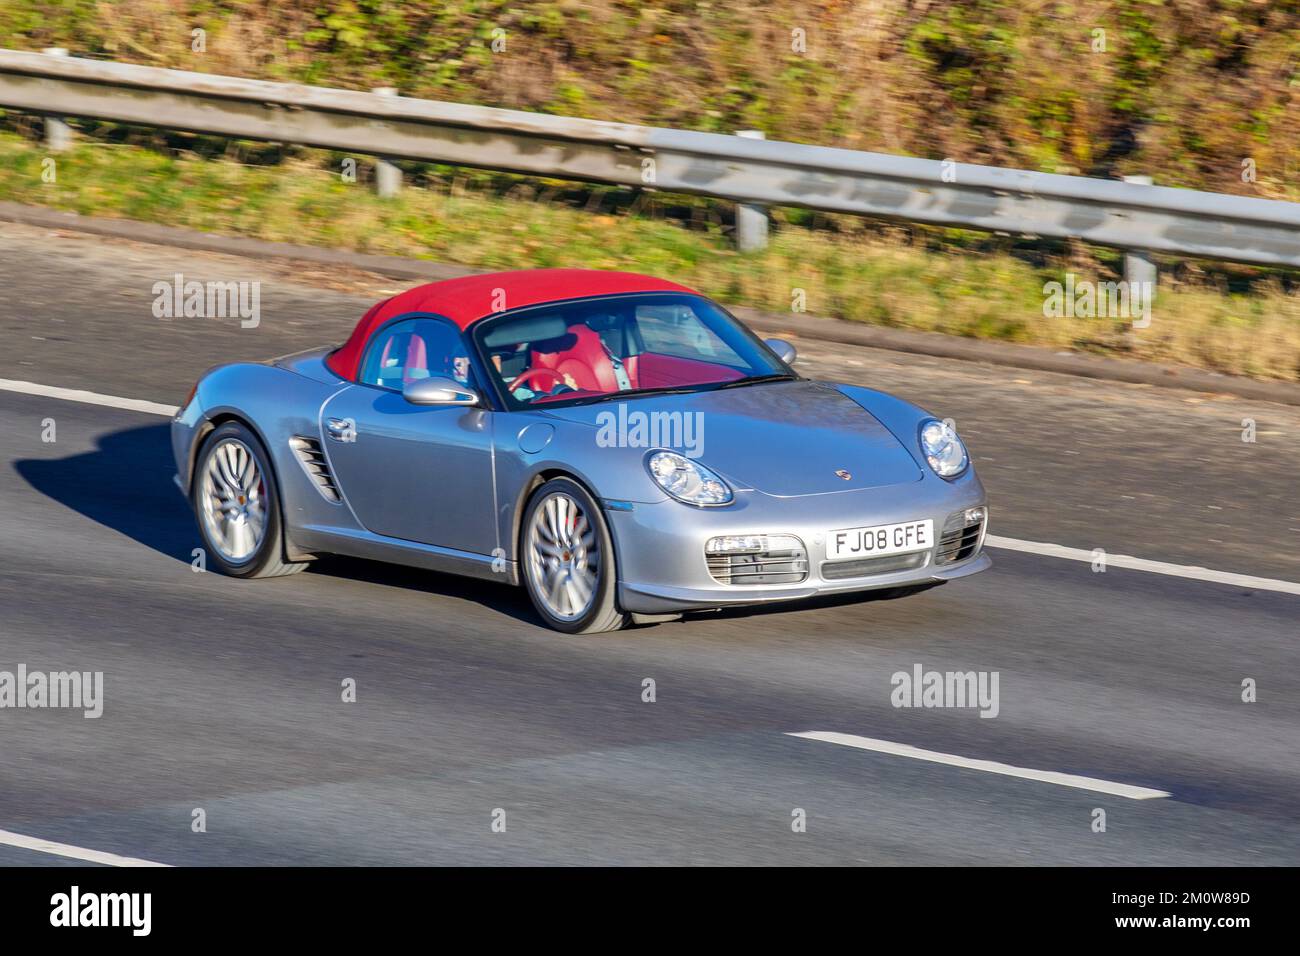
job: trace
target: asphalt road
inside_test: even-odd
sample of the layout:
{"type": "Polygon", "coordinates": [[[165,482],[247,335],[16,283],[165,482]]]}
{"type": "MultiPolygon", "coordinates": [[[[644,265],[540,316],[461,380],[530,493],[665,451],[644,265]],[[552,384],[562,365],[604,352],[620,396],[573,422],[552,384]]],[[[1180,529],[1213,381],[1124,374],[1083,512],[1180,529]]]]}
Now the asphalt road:
{"type": "MultiPolygon", "coordinates": [[[[0,709],[0,830],[170,864],[684,864],[1294,864],[1300,861],[1299,597],[1001,551],[993,571],[901,600],[844,599],[763,611],[735,611],[597,637],[567,638],[541,628],[521,590],[341,558],[287,579],[242,583],[190,568],[198,535],[171,478],[166,418],[0,390],[0,669],[104,671],[103,717],[67,710],[0,709]],[[860,735],[948,754],[1165,790],[1170,797],[1140,800],[789,736],[807,730],[860,735]],[[892,707],[892,673],[923,669],[999,673],[999,712],[892,707]],[[1258,702],[1241,702],[1244,678],[1258,682],[1258,702]],[[356,702],[340,700],[344,679],[356,680],[356,702]],[[191,831],[194,809],[205,811],[206,833],[191,831]],[[791,830],[795,808],[806,812],[806,833],[791,830]],[[42,441],[46,418],[55,419],[57,441],[42,441]],[[1096,808],[1106,811],[1106,832],[1093,832],[1096,808]],[[644,679],[655,681],[655,702],[642,701],[644,679]],[[505,810],[505,832],[492,831],[495,810],[505,810]]],[[[995,534],[1298,581],[1300,409],[801,342],[804,372],[892,389],[959,423],[990,491],[995,534]],[[1256,443],[1240,441],[1244,418],[1256,421],[1256,443]]],[[[392,284],[372,277],[298,274],[288,267],[47,232],[0,224],[0,377],[175,404],[206,366],[236,358],[260,358],[340,339],[366,305],[392,284]],[[262,281],[262,324],[153,318],[151,287],[178,272],[194,278],[262,281]]],[[[0,864],[61,864],[60,856],[0,844],[0,864]]]]}

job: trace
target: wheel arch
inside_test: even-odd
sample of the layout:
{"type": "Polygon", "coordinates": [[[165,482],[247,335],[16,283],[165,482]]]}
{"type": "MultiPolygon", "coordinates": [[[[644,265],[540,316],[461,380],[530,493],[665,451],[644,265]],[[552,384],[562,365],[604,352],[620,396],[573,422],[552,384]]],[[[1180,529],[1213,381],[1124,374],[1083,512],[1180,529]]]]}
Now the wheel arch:
{"type": "MultiPolygon", "coordinates": [[[[195,434],[189,448],[185,486],[191,487],[198,455],[211,433],[228,422],[236,422],[251,431],[258,439],[271,457],[271,448],[264,433],[244,412],[228,409],[224,409],[210,416],[206,415],[195,428],[195,434]]],[[[279,485],[279,476],[277,472],[276,476],[277,488],[279,485]]]]}
{"type": "Polygon", "coordinates": [[[589,482],[571,470],[556,465],[537,470],[524,484],[513,510],[511,541],[513,546],[516,565],[519,569],[517,585],[523,586],[522,553],[523,518],[529,501],[536,489],[556,478],[564,478],[572,481],[584,490],[594,501],[604,523],[613,547],[612,557],[616,582],[620,579],[619,543],[616,538],[614,525],[604,517],[602,499],[589,482]]]}
{"type": "Polygon", "coordinates": [[[274,451],[263,430],[257,426],[250,416],[238,409],[222,408],[204,419],[191,446],[188,486],[192,497],[194,473],[198,455],[212,433],[225,424],[233,422],[245,428],[253,434],[262,446],[266,456],[268,467],[271,471],[279,509],[284,557],[291,562],[312,561],[317,555],[313,552],[302,551],[294,542],[291,525],[284,495],[284,487],[274,451]]]}

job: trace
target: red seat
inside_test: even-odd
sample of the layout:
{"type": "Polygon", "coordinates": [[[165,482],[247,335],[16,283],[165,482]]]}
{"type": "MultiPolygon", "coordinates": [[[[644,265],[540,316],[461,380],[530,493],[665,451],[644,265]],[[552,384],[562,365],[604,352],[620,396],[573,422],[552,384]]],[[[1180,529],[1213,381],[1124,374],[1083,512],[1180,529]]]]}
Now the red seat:
{"type": "MultiPolygon", "coordinates": [[[[424,339],[417,334],[410,334],[407,339],[402,379],[403,384],[409,384],[417,378],[426,376],[412,374],[412,370],[418,370],[427,373],[427,351],[424,339]]],[[[394,360],[394,349],[395,343],[400,350],[400,338],[394,335],[386,342],[380,360],[381,380],[370,384],[384,384],[381,370],[392,367],[389,363],[394,360]]]]}
{"type": "Polygon", "coordinates": [[[596,332],[584,325],[576,324],[568,328],[568,333],[576,339],[570,347],[554,352],[532,352],[530,357],[531,367],[544,367],[553,369],[566,378],[566,383],[580,390],[606,393],[619,390],[618,379],[608,352],[596,332]]]}
{"type": "Polygon", "coordinates": [[[428,364],[426,344],[423,338],[417,334],[413,334],[407,349],[406,364],[403,379],[403,384],[409,384],[418,378],[428,377],[428,364]],[[413,375],[414,370],[426,373],[423,375],[413,375]]]}

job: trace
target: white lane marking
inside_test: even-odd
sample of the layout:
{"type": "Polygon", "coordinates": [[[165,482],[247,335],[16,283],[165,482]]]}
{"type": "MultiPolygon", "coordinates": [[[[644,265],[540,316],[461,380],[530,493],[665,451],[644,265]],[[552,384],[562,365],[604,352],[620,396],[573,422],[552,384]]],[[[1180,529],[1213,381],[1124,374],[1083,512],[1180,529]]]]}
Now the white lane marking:
{"type": "MultiPolygon", "coordinates": [[[[1191,566],[1185,566],[1120,555],[1106,554],[1107,566],[1146,571],[1203,581],[1300,595],[1300,583],[1258,577],[1191,566]]],[[[178,411],[178,407],[145,401],[13,380],[0,379],[0,389],[27,394],[130,410],[171,417],[178,411]]],[[[987,546],[1090,563],[1094,560],[1093,552],[1047,543],[1026,541],[987,534],[985,540],[987,546]]]]}
{"type": "MultiPolygon", "coordinates": [[[[1267,590],[1300,595],[1300,583],[1296,583],[1204,568],[1148,560],[1131,556],[1105,553],[1106,567],[1117,567],[1260,590],[1267,590]]],[[[984,540],[987,546],[1088,563],[1092,562],[1097,558],[1091,551],[1066,547],[1049,543],[1027,541],[988,534],[984,540]]]]}
{"type": "Polygon", "coordinates": [[[1138,800],[1169,797],[1170,792],[1064,773],[1017,767],[993,761],[975,759],[928,750],[883,740],[833,732],[799,732],[786,735],[838,744],[859,749],[906,757],[936,763],[1103,793],[1138,800]]]}
{"type": "Polygon", "coordinates": [[[0,390],[129,410],[170,417],[178,411],[177,407],[136,399],[124,398],[81,390],[63,388],[22,381],[0,379],[0,390]]]}
{"type": "Polygon", "coordinates": [[[167,867],[170,865],[141,859],[121,856],[114,854],[55,842],[2,830],[0,830],[0,844],[88,862],[120,867],[167,867]]]}

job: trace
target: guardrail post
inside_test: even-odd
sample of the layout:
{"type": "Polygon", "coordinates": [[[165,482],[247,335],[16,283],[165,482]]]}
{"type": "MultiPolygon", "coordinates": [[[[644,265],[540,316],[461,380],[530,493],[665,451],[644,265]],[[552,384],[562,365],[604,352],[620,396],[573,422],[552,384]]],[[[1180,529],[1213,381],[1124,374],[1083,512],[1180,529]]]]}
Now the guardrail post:
{"type": "MultiPolygon", "coordinates": [[[[377,158],[375,169],[377,194],[382,198],[390,198],[396,196],[400,190],[402,181],[402,173],[400,168],[393,163],[382,158],[377,158]]],[[[397,96],[396,88],[389,87],[372,88],[372,93],[383,96],[397,96]]]]}
{"type": "MultiPolygon", "coordinates": [[[[70,148],[72,137],[71,127],[61,118],[47,115],[43,117],[45,144],[47,149],[52,152],[60,152],[70,148]]],[[[65,48],[52,47],[43,49],[45,55],[68,57],[70,52],[65,48]]]]}
{"type": "MultiPolygon", "coordinates": [[[[766,248],[768,239],[768,221],[766,207],[762,205],[741,203],[736,206],[736,238],[738,249],[743,252],[757,251],[766,248]]],[[[746,138],[765,139],[765,133],[757,130],[738,131],[735,135],[746,138]]]]}
{"type": "MultiPolygon", "coordinates": [[[[1126,250],[1124,257],[1124,279],[1130,288],[1136,283],[1150,283],[1149,288],[1154,289],[1157,278],[1157,268],[1149,252],[1138,250],[1126,250]]],[[[1151,176],[1144,175],[1124,176],[1124,182],[1146,185],[1153,185],[1153,180],[1151,176]]]]}

